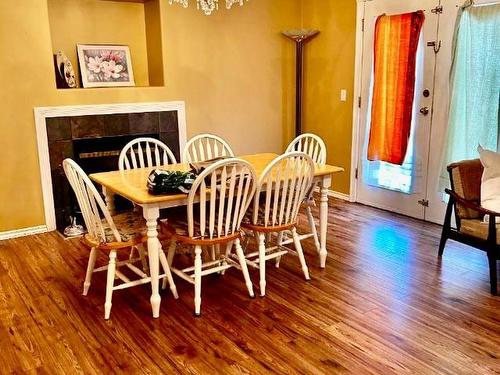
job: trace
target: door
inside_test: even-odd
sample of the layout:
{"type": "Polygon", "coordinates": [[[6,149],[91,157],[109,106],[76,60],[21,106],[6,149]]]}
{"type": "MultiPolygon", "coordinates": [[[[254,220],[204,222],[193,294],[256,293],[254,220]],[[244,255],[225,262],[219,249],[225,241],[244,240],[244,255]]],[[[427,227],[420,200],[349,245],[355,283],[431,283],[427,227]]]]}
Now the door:
{"type": "Polygon", "coordinates": [[[362,40],[361,91],[358,135],[358,158],[356,188],[356,200],[361,203],[421,219],[425,218],[426,195],[432,113],[434,94],[434,82],[436,63],[436,54],[433,47],[428,42],[437,40],[439,15],[432,10],[438,5],[438,0],[375,0],[364,2],[364,28],[362,40]],[[371,89],[373,78],[373,56],[375,21],[380,14],[392,15],[417,11],[424,10],[425,20],[422,28],[417,55],[415,92],[409,145],[404,163],[400,166],[383,162],[372,162],[367,160],[367,154],[371,109],[371,89]]]}
{"type": "Polygon", "coordinates": [[[441,0],[440,3],[442,13],[438,13],[439,19],[439,32],[438,39],[440,43],[440,47],[439,52],[436,57],[435,90],[433,100],[433,106],[431,135],[429,141],[430,146],[429,151],[427,186],[427,196],[428,206],[425,210],[425,220],[441,224],[443,223],[447,202],[447,198],[440,188],[440,177],[442,173],[443,165],[442,166],[444,154],[450,97],[449,86],[449,80],[452,61],[452,45],[458,9],[465,2],[460,0],[441,0]]]}

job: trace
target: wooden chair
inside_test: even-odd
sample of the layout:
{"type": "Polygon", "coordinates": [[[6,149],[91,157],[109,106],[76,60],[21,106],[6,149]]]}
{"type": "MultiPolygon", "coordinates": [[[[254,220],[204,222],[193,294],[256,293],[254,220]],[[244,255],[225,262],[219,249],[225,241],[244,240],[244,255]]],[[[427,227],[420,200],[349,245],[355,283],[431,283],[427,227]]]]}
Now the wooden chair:
{"type": "Polygon", "coordinates": [[[126,170],[138,168],[155,167],[159,167],[163,165],[174,164],[178,163],[172,151],[162,142],[153,138],[143,137],[132,140],[126,145],[124,147],[120,153],[118,162],[119,170],[126,170]]]}
{"type": "MultiPolygon", "coordinates": [[[[113,291],[151,282],[150,278],[144,271],[147,265],[142,244],[147,241],[145,223],[143,218],[133,212],[127,212],[112,216],[99,193],[84,171],[72,159],[64,159],[63,164],[64,171],[75,194],[83,216],[87,231],[83,239],[85,244],[90,248],[90,252],[83,291],[83,295],[87,295],[91,283],[92,273],[107,270],[107,279],[105,305],[105,319],[109,319],[111,308],[113,291]],[[140,258],[117,261],[117,251],[122,250],[129,250],[136,248],[140,258]],[[109,265],[94,269],[98,249],[109,254],[109,265]],[[140,278],[132,281],[119,270],[120,266],[125,266],[140,278]],[[142,261],[143,271],[134,265],[138,260],[142,261]],[[124,282],[115,286],[115,277],[124,282]]],[[[167,278],[174,297],[178,298],[176,289],[164,252],[160,251],[160,258],[165,274],[160,276],[167,278]]]]}
{"type": "MultiPolygon", "coordinates": [[[[133,140],[126,144],[119,154],[118,167],[120,171],[139,168],[154,167],[161,167],[162,165],[175,164],[177,163],[175,156],[168,146],[162,142],[154,138],[146,137],[141,137],[133,140]]],[[[112,213],[114,210],[114,200],[112,199],[106,202],[112,213]]],[[[130,258],[134,257],[134,250],[133,247],[130,253],[130,258]]],[[[140,208],[134,205],[134,209],[136,212],[140,212],[140,208]]]]}
{"type": "Polygon", "coordinates": [[[194,137],[187,142],[183,154],[183,162],[185,163],[200,162],[223,156],[235,157],[231,148],[227,142],[221,138],[217,136],[209,134],[201,134],[194,137]]]}
{"type": "Polygon", "coordinates": [[[442,257],[447,240],[451,239],[485,251],[488,257],[489,265],[491,294],[497,295],[497,262],[500,258],[500,225],[496,225],[496,218],[500,217],[500,213],[488,210],[480,206],[480,192],[483,169],[480,160],[476,159],[450,164],[447,168],[450,176],[451,188],[445,190],[450,195],[445,217],[439,249],[439,256],[442,257]],[[457,228],[451,228],[452,215],[454,211],[457,228]],[[483,220],[485,216],[489,216],[488,224],[483,220]]]}
{"type": "Polygon", "coordinates": [[[266,261],[270,259],[276,259],[276,264],[279,268],[279,260],[283,254],[291,253],[298,256],[306,280],[310,279],[308,269],[302,249],[300,237],[296,230],[296,222],[300,207],[311,188],[314,174],[314,162],[308,155],[300,152],[291,152],[278,157],[266,167],[257,185],[256,191],[252,208],[247,215],[242,226],[245,230],[253,232],[258,243],[258,252],[246,254],[247,263],[260,270],[260,295],[265,296],[266,280],[266,261]],[[291,231],[293,241],[296,251],[291,250],[283,245],[280,240],[281,234],[285,231],[291,231]],[[266,247],[266,235],[275,233],[278,237],[277,246],[266,247]]]}
{"type": "Polygon", "coordinates": [[[189,193],[187,209],[182,211],[175,217],[171,217],[160,222],[163,235],[171,240],[168,256],[171,260],[178,244],[194,247],[195,255],[194,266],[182,269],[171,268],[174,273],[183,279],[194,284],[195,290],[194,303],[196,316],[200,316],[201,306],[201,277],[214,273],[220,273],[231,267],[235,267],[241,270],[250,296],[254,297],[253,289],[240,240],[241,236],[240,227],[242,220],[255,192],[256,179],[254,169],[248,162],[232,158],[219,161],[205,169],[196,179],[189,193]],[[225,254],[218,254],[219,258],[208,262],[202,263],[202,248],[212,248],[226,244],[225,254]],[[233,255],[233,244],[237,253],[233,255]],[[233,258],[237,259],[239,263],[235,262],[233,258]]]}
{"type": "MultiPolygon", "coordinates": [[[[310,133],[305,133],[295,138],[288,146],[285,153],[294,152],[303,152],[309,155],[316,164],[323,165],[326,163],[326,146],[323,140],[317,135],[310,133]]],[[[320,253],[320,245],[315,222],[312,212],[312,207],[316,205],[314,198],[314,192],[318,184],[313,184],[304,202],[306,208],[306,212],[310,228],[310,232],[299,236],[301,240],[309,238],[313,238],[317,252],[320,253]]],[[[282,243],[284,244],[291,243],[291,238],[282,243]]]]}

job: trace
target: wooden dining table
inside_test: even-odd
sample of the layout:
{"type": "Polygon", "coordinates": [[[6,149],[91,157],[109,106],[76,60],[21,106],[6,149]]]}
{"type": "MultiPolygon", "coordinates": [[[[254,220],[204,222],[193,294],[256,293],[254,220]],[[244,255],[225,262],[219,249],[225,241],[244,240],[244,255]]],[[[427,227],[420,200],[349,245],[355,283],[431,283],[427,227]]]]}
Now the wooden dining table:
{"type": "MultiPolygon", "coordinates": [[[[159,252],[161,245],[158,239],[157,227],[161,209],[187,205],[187,194],[159,195],[153,195],[149,193],[146,184],[148,176],[153,168],[144,168],[121,171],[114,171],[91,174],[89,177],[95,182],[102,186],[108,208],[112,214],[114,210],[114,194],[119,195],[141,207],[145,221],[146,219],[148,255],[152,290],[151,301],[153,317],[159,317],[161,298],[159,292],[159,252]]],[[[328,211],[328,190],[331,185],[333,175],[343,171],[343,168],[329,165],[315,165],[314,180],[320,187],[320,204],[319,208],[320,214],[319,220],[320,224],[320,248],[319,255],[321,268],[325,267],[327,255],[326,243],[327,239],[328,211]]],[[[250,163],[254,167],[258,179],[268,164],[279,155],[274,153],[259,153],[261,154],[246,155],[237,157],[250,163]]],[[[181,163],[162,166],[161,170],[190,171],[190,164],[181,163]]]]}

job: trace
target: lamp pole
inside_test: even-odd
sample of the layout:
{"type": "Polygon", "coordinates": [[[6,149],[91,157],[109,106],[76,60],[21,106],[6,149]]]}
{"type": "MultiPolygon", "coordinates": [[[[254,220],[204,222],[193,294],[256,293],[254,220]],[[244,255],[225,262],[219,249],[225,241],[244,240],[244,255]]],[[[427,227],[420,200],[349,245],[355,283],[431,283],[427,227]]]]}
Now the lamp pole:
{"type": "Polygon", "coordinates": [[[302,133],[302,103],[303,69],[303,47],[305,42],[319,33],[319,30],[305,29],[297,29],[285,31],[282,33],[288,38],[294,41],[296,45],[296,70],[295,74],[296,78],[296,93],[295,102],[296,100],[295,131],[297,137],[302,133]]]}

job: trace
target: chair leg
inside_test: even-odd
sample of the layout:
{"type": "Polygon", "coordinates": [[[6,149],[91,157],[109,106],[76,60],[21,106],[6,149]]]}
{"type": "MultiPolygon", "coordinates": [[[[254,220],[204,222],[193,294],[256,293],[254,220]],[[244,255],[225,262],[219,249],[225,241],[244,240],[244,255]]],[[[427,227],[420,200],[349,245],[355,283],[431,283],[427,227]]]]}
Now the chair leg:
{"type": "MultiPolygon", "coordinates": [[[[175,253],[176,247],[176,242],[171,240],[167,255],[167,264],[169,267],[169,271],[172,264],[175,253]]],[[[162,284],[162,290],[166,289],[167,284],[168,282],[167,278],[164,278],[162,284]]]]}
{"type": "Polygon", "coordinates": [[[308,206],[306,210],[310,228],[311,232],[313,235],[314,242],[316,249],[319,255],[320,249],[320,244],[317,232],[316,226],[312,212],[311,207],[308,206]]]}
{"type": "MultiPolygon", "coordinates": [[[[149,274],[149,267],[144,248],[142,244],[136,247],[142,264],[143,271],[147,274],[149,274]]],[[[132,249],[131,254],[133,251],[132,249]]]]}
{"type": "Polygon", "coordinates": [[[259,258],[259,262],[260,284],[260,296],[265,296],[266,284],[266,262],[265,257],[266,253],[265,252],[266,248],[265,241],[265,234],[263,233],[258,233],[258,238],[259,258]]]}
{"type": "Polygon", "coordinates": [[[244,278],[250,297],[254,298],[255,296],[253,289],[253,285],[251,281],[243,250],[239,239],[237,239],[234,244],[236,248],[236,251],[240,265],[244,278]]]}
{"type": "Polygon", "coordinates": [[[493,255],[488,255],[489,266],[490,276],[490,284],[491,294],[496,296],[497,294],[497,261],[495,256],[493,255]]]}
{"type": "MultiPolygon", "coordinates": [[[[279,232],[277,238],[277,243],[279,247],[282,244],[283,240],[283,232],[279,232]]],[[[278,268],[279,268],[281,259],[281,256],[279,256],[275,258],[275,267],[278,268]]]]}
{"type": "Polygon", "coordinates": [[[198,244],[195,248],[195,259],[194,263],[195,271],[194,269],[195,283],[195,294],[194,298],[195,312],[195,316],[201,316],[201,283],[202,261],[201,257],[202,249],[198,244]]]}
{"type": "Polygon", "coordinates": [[[135,247],[131,247],[129,255],[129,260],[131,261],[133,259],[135,251],[135,247]]]}
{"type": "Polygon", "coordinates": [[[304,275],[304,276],[306,280],[310,280],[308,269],[305,258],[303,252],[302,246],[298,235],[295,227],[293,227],[292,230],[292,234],[294,243],[301,265],[304,275]]]}
{"type": "Polygon", "coordinates": [[[109,319],[111,310],[112,302],[112,297],[114,284],[116,264],[116,250],[111,250],[109,256],[109,263],[107,273],[106,297],[105,300],[105,319],[109,319]]]}
{"type": "Polygon", "coordinates": [[[452,197],[450,197],[450,199],[448,203],[445,215],[445,220],[444,220],[442,232],[439,247],[438,255],[440,258],[443,254],[444,250],[447,240],[449,237],[449,233],[451,226],[451,218],[453,210],[454,202],[452,197]]]}
{"type": "Polygon", "coordinates": [[[174,282],[168,262],[167,258],[162,248],[160,251],[159,258],[160,256],[160,262],[165,273],[165,277],[163,280],[162,289],[166,289],[166,283],[170,284],[170,289],[175,299],[178,299],[178,295],[175,283],[174,282]]]}
{"type": "Polygon", "coordinates": [[[216,257],[216,245],[212,245],[210,246],[211,254],[211,260],[214,261],[215,261],[216,257]]]}
{"type": "Polygon", "coordinates": [[[439,246],[438,256],[441,257],[443,255],[446,244],[448,237],[447,229],[444,226],[443,228],[439,246]]]}
{"type": "Polygon", "coordinates": [[[168,251],[167,256],[168,265],[171,266],[175,255],[176,246],[176,242],[172,240],[169,247],[168,251]]]}
{"type": "Polygon", "coordinates": [[[86,275],[84,283],[83,293],[81,293],[85,296],[87,295],[91,282],[93,272],[96,259],[97,251],[97,247],[92,247],[90,253],[87,268],[86,275]]]}
{"type": "MultiPolygon", "coordinates": [[[[225,255],[224,259],[222,263],[223,265],[227,265],[227,261],[226,260],[229,256],[231,252],[234,242],[232,241],[226,244],[225,255]]],[[[219,272],[222,276],[225,275],[225,271],[227,270],[223,270],[219,272]]],[[[220,246],[219,244],[218,246],[220,246]]],[[[241,247],[241,244],[240,245],[241,247]]]]}

